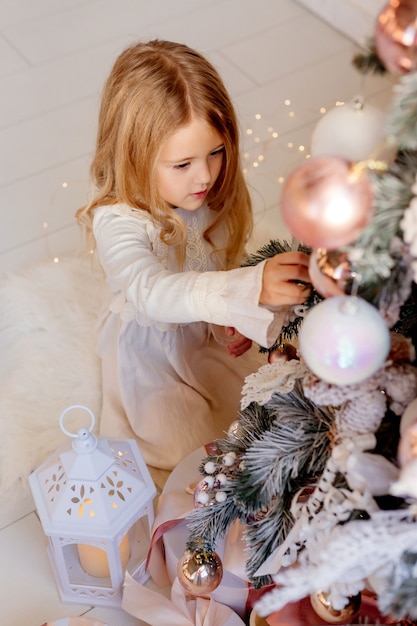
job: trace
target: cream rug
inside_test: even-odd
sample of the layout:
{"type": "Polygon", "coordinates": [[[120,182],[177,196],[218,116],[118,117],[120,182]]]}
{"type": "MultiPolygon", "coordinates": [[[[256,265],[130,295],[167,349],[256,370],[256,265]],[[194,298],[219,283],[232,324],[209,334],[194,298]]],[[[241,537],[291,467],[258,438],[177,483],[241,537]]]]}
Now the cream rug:
{"type": "MultiPolygon", "coordinates": [[[[55,264],[51,261],[35,265],[25,270],[0,276],[0,487],[2,498],[14,500],[30,495],[27,476],[53,453],[60,444],[69,439],[60,431],[59,420],[62,411],[72,404],[87,405],[98,419],[101,403],[100,364],[95,352],[95,325],[102,297],[104,283],[101,274],[92,270],[89,259],[67,258],[55,264]]],[[[71,418],[68,430],[72,430],[74,420],[90,420],[86,412],[71,418]]]]}

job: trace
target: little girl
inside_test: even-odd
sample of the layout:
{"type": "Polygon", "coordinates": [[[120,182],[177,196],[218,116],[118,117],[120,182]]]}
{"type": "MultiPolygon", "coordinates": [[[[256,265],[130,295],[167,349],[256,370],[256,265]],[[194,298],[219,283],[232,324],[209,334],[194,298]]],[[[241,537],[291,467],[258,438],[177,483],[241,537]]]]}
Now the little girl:
{"type": "Polygon", "coordinates": [[[91,202],[76,213],[79,221],[95,239],[99,260],[107,279],[110,295],[99,326],[98,352],[102,360],[103,382],[103,404],[100,425],[102,435],[136,438],[148,465],[170,470],[190,452],[224,433],[236,418],[243,379],[261,365],[258,349],[250,346],[253,340],[266,347],[275,341],[289,305],[302,303],[307,296],[303,283],[308,282],[308,256],[298,252],[283,253],[252,267],[239,267],[252,226],[251,202],[239,159],[239,138],[235,111],[218,72],[199,53],[181,44],[157,40],[131,46],[119,56],[105,85],[100,112],[96,150],[90,171],[97,190],[91,202]]]}

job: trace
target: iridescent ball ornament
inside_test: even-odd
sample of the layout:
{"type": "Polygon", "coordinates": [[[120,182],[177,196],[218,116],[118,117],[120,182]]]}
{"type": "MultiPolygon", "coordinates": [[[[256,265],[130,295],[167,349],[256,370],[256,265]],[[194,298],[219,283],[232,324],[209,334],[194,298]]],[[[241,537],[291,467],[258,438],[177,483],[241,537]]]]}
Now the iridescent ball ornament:
{"type": "Polygon", "coordinates": [[[338,385],[347,385],[362,382],[371,376],[384,364],[390,348],[390,338],[389,331],[385,322],[377,309],[362,298],[355,296],[334,296],[324,300],[310,309],[303,321],[299,335],[299,350],[307,365],[314,374],[324,381],[338,385]]]}
{"type": "Polygon", "coordinates": [[[205,550],[195,550],[197,551],[186,550],[184,554],[180,559],[178,563],[177,573],[179,581],[188,593],[194,596],[203,597],[208,595],[220,585],[223,575],[223,566],[220,558],[216,552],[205,550]]]}
{"type": "Polygon", "coordinates": [[[373,191],[371,181],[364,170],[353,166],[343,158],[318,156],[309,159],[291,173],[284,183],[281,198],[281,214],[287,226],[294,236],[307,245],[316,248],[336,249],[352,243],[371,220],[373,213],[373,191]]]}
{"type": "Polygon", "coordinates": [[[312,285],[323,297],[327,298],[333,296],[350,294],[356,277],[356,273],[352,262],[351,262],[347,253],[337,250],[328,250],[324,248],[319,248],[311,253],[309,261],[309,273],[312,285]]]}
{"type": "Polygon", "coordinates": [[[360,593],[354,596],[350,596],[348,599],[348,603],[341,609],[335,609],[328,600],[328,595],[324,592],[318,592],[310,595],[310,600],[313,608],[317,615],[330,624],[349,624],[354,617],[358,614],[361,606],[361,595],[360,593]]]}
{"type": "Polygon", "coordinates": [[[375,34],[376,49],[378,57],[387,70],[393,74],[400,75],[415,71],[417,67],[417,4],[412,0],[391,0],[383,9],[378,17],[375,34]]]}

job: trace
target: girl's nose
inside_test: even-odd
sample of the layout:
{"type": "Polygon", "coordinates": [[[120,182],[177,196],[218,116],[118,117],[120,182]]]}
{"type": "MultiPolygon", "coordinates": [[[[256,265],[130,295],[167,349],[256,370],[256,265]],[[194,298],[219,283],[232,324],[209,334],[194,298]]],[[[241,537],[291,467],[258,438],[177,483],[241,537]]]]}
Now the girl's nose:
{"type": "Polygon", "coordinates": [[[199,167],[196,173],[196,180],[199,184],[203,184],[208,185],[211,179],[211,171],[208,163],[206,162],[202,162],[199,167]]]}

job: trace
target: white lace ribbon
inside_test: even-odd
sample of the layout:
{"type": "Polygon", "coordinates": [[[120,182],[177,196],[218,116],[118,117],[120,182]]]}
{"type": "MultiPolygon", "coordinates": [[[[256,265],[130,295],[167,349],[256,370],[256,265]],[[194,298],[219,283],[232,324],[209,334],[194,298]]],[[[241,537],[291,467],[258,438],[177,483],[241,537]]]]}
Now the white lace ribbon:
{"type": "Polygon", "coordinates": [[[242,390],[242,395],[240,407],[242,411],[252,402],[256,402],[261,405],[266,404],[271,398],[274,393],[288,393],[293,390],[296,380],[304,377],[309,370],[303,362],[296,360],[285,361],[283,358],[272,363],[269,363],[262,366],[255,372],[246,377],[242,390]]]}

